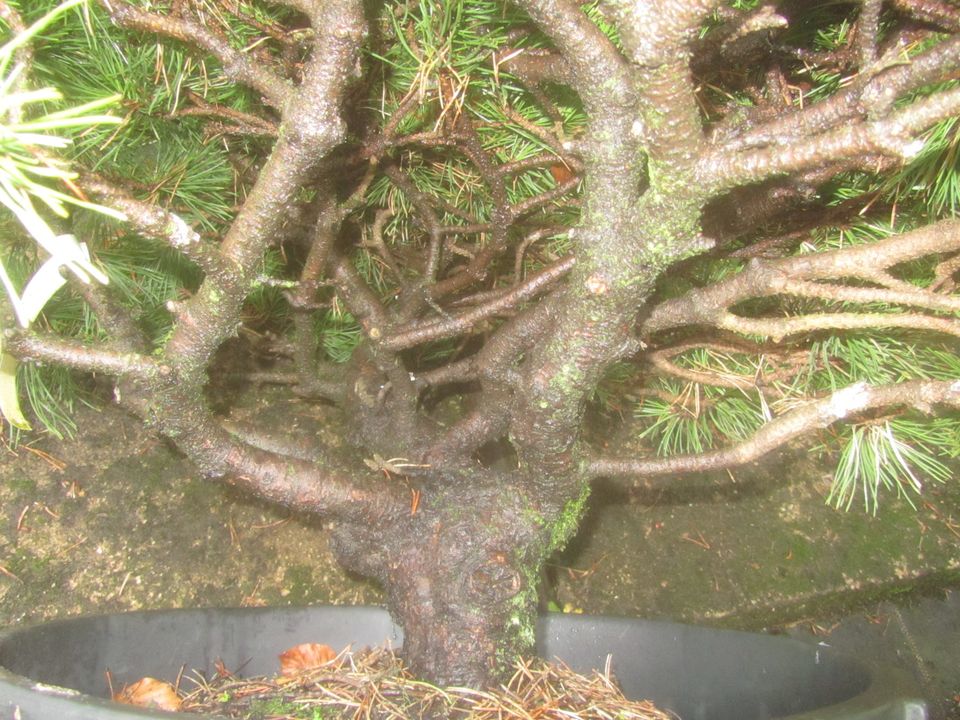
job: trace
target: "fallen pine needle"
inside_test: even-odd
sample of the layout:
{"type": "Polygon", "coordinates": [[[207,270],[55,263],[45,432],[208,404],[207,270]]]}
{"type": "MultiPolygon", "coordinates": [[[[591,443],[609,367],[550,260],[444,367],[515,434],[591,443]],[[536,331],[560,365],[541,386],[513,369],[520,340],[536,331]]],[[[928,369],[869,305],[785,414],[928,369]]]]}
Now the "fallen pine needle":
{"type": "Polygon", "coordinates": [[[209,713],[238,720],[256,717],[274,720],[301,720],[305,717],[342,718],[370,718],[378,720],[409,720],[413,718],[452,718],[472,720],[673,720],[673,716],[654,707],[650,702],[626,699],[612,677],[598,671],[589,676],[576,673],[562,663],[540,660],[518,660],[513,676],[501,687],[483,690],[460,687],[440,688],[411,677],[394,651],[377,648],[341,653],[335,661],[288,677],[239,679],[231,676],[207,680],[201,677],[193,679],[198,688],[184,695],[180,712],[209,713]]]}

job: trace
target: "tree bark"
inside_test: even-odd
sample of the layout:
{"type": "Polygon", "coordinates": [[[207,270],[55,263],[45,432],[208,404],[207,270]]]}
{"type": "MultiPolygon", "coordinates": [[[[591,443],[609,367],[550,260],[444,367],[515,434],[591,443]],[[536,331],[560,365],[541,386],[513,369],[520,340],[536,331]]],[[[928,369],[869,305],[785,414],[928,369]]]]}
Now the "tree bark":
{"type": "Polygon", "coordinates": [[[542,504],[537,496],[523,492],[508,476],[488,471],[473,470],[452,474],[411,478],[396,477],[394,482],[408,484],[411,495],[411,513],[377,527],[342,524],[333,530],[335,552],[344,566],[380,580],[388,593],[390,610],[404,630],[403,656],[414,673],[435,683],[485,687],[502,679],[517,657],[530,654],[534,648],[539,583],[544,562],[567,538],[582,511],[585,496],[566,507],[542,504]]]}

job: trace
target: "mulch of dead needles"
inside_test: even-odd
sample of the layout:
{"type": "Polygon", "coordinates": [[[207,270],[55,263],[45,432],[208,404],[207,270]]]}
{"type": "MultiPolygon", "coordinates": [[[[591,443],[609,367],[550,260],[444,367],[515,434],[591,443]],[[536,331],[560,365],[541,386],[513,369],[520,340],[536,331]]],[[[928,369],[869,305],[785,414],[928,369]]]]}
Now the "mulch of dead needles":
{"type": "Polygon", "coordinates": [[[472,720],[516,719],[533,720],[674,720],[673,716],[655,708],[650,702],[626,700],[609,670],[588,676],[577,674],[563,664],[540,660],[518,661],[513,677],[499,689],[482,691],[458,687],[439,688],[411,677],[393,650],[367,649],[356,652],[344,651],[323,665],[271,678],[240,679],[226,674],[211,681],[197,680],[198,688],[184,696],[178,710],[237,718],[263,720],[331,720],[339,718],[387,720],[407,720],[419,718],[468,718],[472,720]]]}

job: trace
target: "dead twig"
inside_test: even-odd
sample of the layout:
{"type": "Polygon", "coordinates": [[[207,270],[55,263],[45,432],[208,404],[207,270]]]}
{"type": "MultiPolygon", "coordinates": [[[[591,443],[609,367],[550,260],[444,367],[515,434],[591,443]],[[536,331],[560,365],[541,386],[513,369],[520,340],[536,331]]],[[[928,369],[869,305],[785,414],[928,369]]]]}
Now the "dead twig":
{"type": "Polygon", "coordinates": [[[14,580],[19,582],[23,582],[19,577],[3,565],[0,565],[0,574],[1,574],[14,580]]]}
{"type": "Polygon", "coordinates": [[[26,451],[36,456],[45,462],[58,472],[62,472],[67,467],[67,463],[58,459],[45,451],[34,448],[28,445],[23,445],[22,448],[26,451]]]}
{"type": "Polygon", "coordinates": [[[691,543],[706,550],[711,550],[711,545],[705,539],[700,531],[697,531],[697,537],[695,538],[690,535],[690,533],[684,533],[681,537],[681,539],[691,543]]]}

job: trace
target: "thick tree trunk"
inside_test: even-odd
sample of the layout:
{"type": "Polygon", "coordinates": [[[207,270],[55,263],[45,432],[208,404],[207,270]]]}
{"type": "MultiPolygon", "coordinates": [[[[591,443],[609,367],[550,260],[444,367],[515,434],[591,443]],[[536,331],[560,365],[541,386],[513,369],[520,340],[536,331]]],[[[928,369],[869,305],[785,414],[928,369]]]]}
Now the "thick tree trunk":
{"type": "Polygon", "coordinates": [[[539,581],[543,564],[555,548],[566,539],[582,509],[584,498],[578,498],[563,507],[545,508],[502,475],[477,471],[420,486],[421,498],[415,513],[387,527],[340,526],[334,531],[335,546],[344,565],[379,579],[388,592],[390,609],[404,630],[403,656],[414,674],[437,684],[482,687],[501,681],[516,657],[533,652],[539,581]]]}

